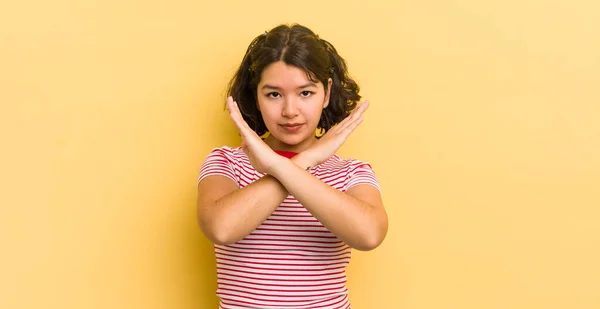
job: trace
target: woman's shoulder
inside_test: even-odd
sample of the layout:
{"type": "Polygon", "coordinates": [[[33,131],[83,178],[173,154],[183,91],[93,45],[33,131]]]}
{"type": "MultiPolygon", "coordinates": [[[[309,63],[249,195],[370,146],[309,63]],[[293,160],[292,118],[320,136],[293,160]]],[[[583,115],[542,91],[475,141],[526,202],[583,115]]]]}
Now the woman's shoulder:
{"type": "Polygon", "coordinates": [[[326,162],[328,165],[322,173],[331,176],[335,175],[339,179],[343,176],[343,191],[345,192],[349,189],[357,185],[367,184],[375,187],[380,191],[381,191],[376,174],[370,162],[354,158],[344,158],[337,155],[334,155],[330,160],[326,162]]]}
{"type": "Polygon", "coordinates": [[[232,147],[227,145],[221,145],[223,146],[215,147],[213,148],[211,152],[219,152],[227,154],[231,154],[233,155],[238,154],[241,152],[243,153],[241,146],[236,147],[232,147]]]}
{"type": "Polygon", "coordinates": [[[224,145],[222,146],[216,147],[211,150],[209,156],[214,156],[221,157],[229,161],[234,162],[238,162],[242,161],[246,158],[246,154],[243,151],[241,146],[235,147],[224,145]]]}
{"type": "Polygon", "coordinates": [[[365,161],[351,157],[343,157],[337,154],[332,156],[329,160],[321,164],[325,168],[335,170],[347,170],[349,171],[361,167],[366,167],[370,169],[372,168],[370,163],[367,161],[365,161]]]}

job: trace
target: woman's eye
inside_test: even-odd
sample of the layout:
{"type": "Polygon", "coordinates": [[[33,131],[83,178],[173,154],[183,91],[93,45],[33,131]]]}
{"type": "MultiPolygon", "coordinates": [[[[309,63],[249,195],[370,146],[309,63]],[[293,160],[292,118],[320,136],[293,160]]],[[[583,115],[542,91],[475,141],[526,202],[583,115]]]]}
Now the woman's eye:
{"type": "Polygon", "coordinates": [[[303,97],[307,97],[311,95],[312,95],[313,92],[309,91],[302,91],[301,94],[303,97]]]}
{"type": "Polygon", "coordinates": [[[272,93],[268,93],[267,96],[271,98],[276,98],[280,97],[280,94],[276,92],[270,92],[272,93]]]}

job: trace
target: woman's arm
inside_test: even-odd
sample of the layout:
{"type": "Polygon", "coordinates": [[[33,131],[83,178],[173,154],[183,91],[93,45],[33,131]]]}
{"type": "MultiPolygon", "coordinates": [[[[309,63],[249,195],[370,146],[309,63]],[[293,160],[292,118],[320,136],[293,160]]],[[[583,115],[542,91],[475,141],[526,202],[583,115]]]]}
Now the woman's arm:
{"type": "MultiPolygon", "coordinates": [[[[244,120],[236,103],[229,96],[227,103],[231,118],[240,132],[242,139],[242,148],[247,155],[252,165],[257,171],[266,173],[273,176],[283,186],[283,190],[292,194],[328,229],[352,247],[361,250],[369,250],[378,246],[385,236],[387,229],[387,216],[383,208],[383,204],[378,190],[368,185],[358,185],[343,193],[333,188],[306,172],[305,168],[323,163],[335,153],[354,129],[362,122],[362,115],[368,106],[367,102],[362,103],[346,118],[332,128],[308,149],[295,156],[292,161],[277,154],[265,144],[247,124],[244,120]]],[[[274,210],[277,205],[273,205],[268,211],[274,210]]],[[[262,218],[266,219],[267,215],[262,218]]]]}
{"type": "Polygon", "coordinates": [[[387,232],[388,224],[387,215],[385,211],[379,190],[373,186],[364,184],[354,186],[344,193],[328,185],[299,167],[309,164],[303,162],[302,153],[295,157],[297,163],[289,161],[283,161],[271,167],[269,173],[274,177],[316,218],[328,229],[351,247],[360,250],[371,250],[377,247],[383,240],[387,232]]]}
{"type": "Polygon", "coordinates": [[[286,190],[277,179],[267,175],[241,189],[229,178],[222,176],[209,176],[202,180],[198,186],[197,212],[199,224],[205,236],[215,244],[231,244],[247,236],[267,218],[288,195],[286,190]]]}
{"type": "MultiPolygon", "coordinates": [[[[198,186],[197,210],[198,222],[206,237],[216,244],[230,244],[242,239],[253,231],[268,218],[285,199],[289,193],[279,181],[270,175],[267,175],[243,188],[239,189],[236,183],[228,177],[222,176],[210,176],[203,179],[198,186]]],[[[296,159],[285,160],[293,165],[296,159]]]]}

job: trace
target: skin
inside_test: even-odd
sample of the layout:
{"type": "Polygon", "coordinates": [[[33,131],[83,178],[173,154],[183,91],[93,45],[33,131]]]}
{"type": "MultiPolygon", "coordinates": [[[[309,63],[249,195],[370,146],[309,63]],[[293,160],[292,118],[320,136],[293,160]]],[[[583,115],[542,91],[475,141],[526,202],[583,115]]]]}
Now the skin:
{"type": "Polygon", "coordinates": [[[322,112],[329,102],[331,79],[326,87],[321,83],[312,83],[306,73],[300,69],[281,62],[275,62],[264,69],[257,89],[258,105],[270,135],[264,142],[243,120],[236,102],[231,97],[226,101],[231,118],[242,136],[242,147],[254,168],[266,176],[241,189],[229,178],[222,176],[209,176],[198,184],[198,220],[203,233],[216,244],[231,244],[244,238],[260,225],[280,204],[289,194],[293,195],[302,205],[330,231],[351,247],[360,250],[372,250],[381,244],[387,232],[388,221],[379,190],[369,185],[357,185],[344,192],[334,189],[306,171],[306,168],[326,162],[339,148],[363,120],[362,116],[368,106],[368,102],[360,103],[349,117],[330,129],[322,138],[316,140],[314,133],[322,112]],[[283,150],[297,152],[296,156],[290,159],[281,156],[273,150],[283,150]],[[301,126],[290,132],[282,126],[297,123],[301,126]]]}
{"type": "Polygon", "coordinates": [[[310,81],[305,72],[298,68],[279,61],[272,64],[264,70],[257,88],[258,109],[261,111],[262,117],[270,133],[266,140],[267,144],[273,149],[290,151],[299,153],[307,149],[317,140],[314,133],[324,108],[328,107],[329,101],[330,89],[332,81],[328,80],[327,90],[322,83],[310,81]],[[297,132],[291,132],[283,127],[290,124],[301,124],[297,132]]]}

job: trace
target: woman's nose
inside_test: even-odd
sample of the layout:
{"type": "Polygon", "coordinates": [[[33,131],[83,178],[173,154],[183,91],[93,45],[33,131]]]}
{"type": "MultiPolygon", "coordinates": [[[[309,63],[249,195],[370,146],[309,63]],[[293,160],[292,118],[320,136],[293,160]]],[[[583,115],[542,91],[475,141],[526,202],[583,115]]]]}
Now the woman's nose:
{"type": "Polygon", "coordinates": [[[282,115],[288,117],[292,117],[297,115],[298,114],[298,110],[296,100],[293,98],[288,98],[287,100],[286,98],[282,111],[282,115]]]}

